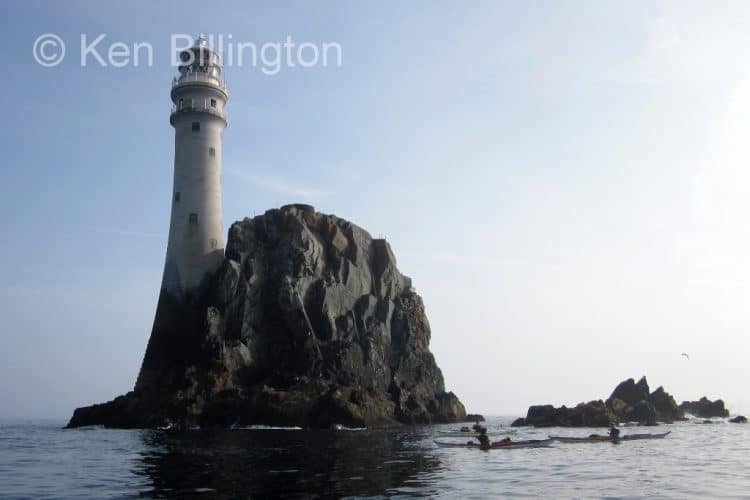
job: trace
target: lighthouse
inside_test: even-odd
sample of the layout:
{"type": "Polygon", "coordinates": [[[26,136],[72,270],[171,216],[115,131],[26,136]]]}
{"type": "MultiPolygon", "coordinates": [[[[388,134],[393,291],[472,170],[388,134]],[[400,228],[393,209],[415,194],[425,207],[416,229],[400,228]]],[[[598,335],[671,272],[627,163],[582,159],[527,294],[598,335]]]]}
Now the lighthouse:
{"type": "Polygon", "coordinates": [[[180,53],[179,76],[174,78],[171,90],[172,108],[169,120],[175,131],[174,173],[169,234],[161,291],[178,299],[195,289],[208,274],[214,272],[223,261],[224,243],[222,223],[221,174],[222,145],[220,136],[227,125],[225,110],[228,94],[226,83],[222,78],[221,56],[211,48],[204,35],[200,35],[191,47],[180,53]]]}
{"type": "Polygon", "coordinates": [[[212,49],[204,36],[200,35],[191,47],[180,52],[179,75],[172,81],[171,96],[173,103],[169,120],[175,131],[174,173],[168,243],[162,282],[153,328],[135,387],[137,391],[165,390],[176,380],[181,380],[185,365],[196,361],[195,339],[204,318],[200,317],[201,307],[195,306],[195,301],[200,299],[199,287],[204,279],[220,267],[224,257],[224,242],[222,224],[221,171],[221,135],[227,124],[225,108],[228,97],[227,87],[222,75],[220,55],[212,49]]]}

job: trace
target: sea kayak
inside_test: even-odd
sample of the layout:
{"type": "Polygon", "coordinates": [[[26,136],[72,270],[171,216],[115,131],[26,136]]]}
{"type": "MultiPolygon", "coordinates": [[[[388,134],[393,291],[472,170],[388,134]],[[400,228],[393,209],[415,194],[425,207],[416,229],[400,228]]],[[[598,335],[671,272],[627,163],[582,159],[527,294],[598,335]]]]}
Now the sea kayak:
{"type": "Polygon", "coordinates": [[[466,442],[451,442],[434,440],[434,443],[439,447],[443,448],[466,447],[478,447],[479,443],[475,441],[474,442],[470,441],[466,442]]]}
{"type": "Polygon", "coordinates": [[[605,442],[652,439],[660,439],[666,437],[671,431],[655,434],[634,434],[621,436],[615,439],[612,438],[606,435],[594,435],[583,437],[551,436],[549,438],[560,442],[567,443],[605,442]]]}
{"type": "MultiPolygon", "coordinates": [[[[532,448],[545,447],[550,446],[554,440],[551,439],[544,439],[540,440],[530,440],[508,441],[500,441],[492,442],[490,445],[492,449],[532,448]]],[[[434,442],[438,447],[445,448],[464,447],[479,448],[479,443],[471,441],[465,443],[440,441],[435,440],[434,442]]]]}
{"type": "Polygon", "coordinates": [[[552,439],[535,439],[531,440],[507,441],[499,441],[491,443],[491,448],[494,449],[527,448],[547,447],[551,445],[553,441],[552,439]]]}
{"type": "MultiPolygon", "coordinates": [[[[441,437],[465,437],[470,438],[479,436],[479,433],[473,430],[437,430],[441,437]]],[[[487,435],[490,436],[504,435],[511,434],[517,432],[517,429],[505,428],[500,429],[487,430],[487,435]]]]}
{"type": "Polygon", "coordinates": [[[619,439],[624,440],[631,440],[654,439],[661,439],[666,437],[672,431],[666,431],[668,432],[652,434],[647,433],[643,434],[632,434],[623,436],[619,439]]]}
{"type": "MultiPolygon", "coordinates": [[[[463,438],[470,439],[477,438],[480,434],[474,432],[450,431],[439,431],[439,437],[441,438],[445,437],[456,438],[463,438]]],[[[509,433],[505,432],[487,432],[487,436],[501,436],[509,433]]]]}

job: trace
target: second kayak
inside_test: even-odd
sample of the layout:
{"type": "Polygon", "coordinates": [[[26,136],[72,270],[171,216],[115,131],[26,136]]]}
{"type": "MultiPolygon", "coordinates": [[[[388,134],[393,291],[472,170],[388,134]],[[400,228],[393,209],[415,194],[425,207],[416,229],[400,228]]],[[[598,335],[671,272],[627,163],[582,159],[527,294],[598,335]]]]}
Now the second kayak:
{"type": "Polygon", "coordinates": [[[581,437],[557,436],[549,436],[549,438],[560,442],[567,443],[603,442],[636,440],[653,439],[660,439],[666,437],[671,431],[655,434],[634,434],[621,436],[615,439],[605,435],[593,435],[581,437]]]}
{"type": "MultiPolygon", "coordinates": [[[[497,449],[530,448],[545,447],[550,446],[554,439],[534,439],[536,440],[502,441],[496,441],[491,443],[491,449],[497,449]]],[[[456,442],[437,441],[437,440],[433,442],[439,447],[445,448],[462,447],[479,448],[479,442],[469,441],[464,443],[456,442]]]]}

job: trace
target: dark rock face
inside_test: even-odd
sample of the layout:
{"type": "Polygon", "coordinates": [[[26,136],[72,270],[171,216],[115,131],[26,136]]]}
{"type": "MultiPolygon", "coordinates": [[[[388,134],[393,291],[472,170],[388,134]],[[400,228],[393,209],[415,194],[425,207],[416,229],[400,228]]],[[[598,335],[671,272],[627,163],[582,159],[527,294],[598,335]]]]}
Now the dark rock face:
{"type": "Polygon", "coordinates": [[[697,401],[685,401],[680,404],[680,409],[686,413],[688,413],[700,418],[715,418],[713,417],[725,418],[729,416],[729,411],[725,408],[723,400],[719,399],[711,401],[705,396],[697,401]]]}
{"type": "Polygon", "coordinates": [[[391,248],[385,240],[373,239],[365,230],[334,216],[320,214],[307,205],[289,205],[231,225],[224,264],[194,295],[180,301],[162,294],[149,344],[134,391],[105,404],[77,409],[68,426],[99,424],[117,427],[151,427],[177,421],[203,427],[260,424],[315,426],[380,426],[408,423],[454,422],[465,419],[465,408],[453,393],[445,392],[442,374],[429,350],[430,330],[421,298],[413,290],[410,279],[399,272],[391,248]]]}
{"type": "Polygon", "coordinates": [[[644,400],[648,400],[649,396],[649,387],[646,378],[642,377],[636,384],[634,379],[630,378],[622,382],[615,388],[610,397],[610,400],[619,399],[631,407],[644,400]]]}
{"type": "Polygon", "coordinates": [[[730,423],[748,423],[748,419],[744,416],[743,415],[739,415],[729,420],[730,423]]]}
{"type": "Polygon", "coordinates": [[[643,376],[637,383],[632,378],[619,383],[605,403],[600,400],[579,404],[573,408],[562,407],[556,408],[551,405],[533,406],[529,408],[526,418],[520,418],[513,422],[512,426],[532,425],[538,427],[560,426],[571,427],[605,427],[622,422],[637,422],[642,425],[654,425],[658,422],[672,422],[676,420],[684,419],[684,413],[676,404],[674,398],[661,387],[657,388],[653,393],[649,393],[649,384],[643,376]]]}
{"type": "Polygon", "coordinates": [[[554,426],[575,427],[607,427],[616,422],[616,420],[602,400],[579,404],[572,408],[562,407],[556,408],[552,405],[537,405],[529,408],[525,419],[518,419],[510,425],[516,427],[528,425],[538,427],[550,427],[554,426]]]}
{"type": "Polygon", "coordinates": [[[637,422],[642,425],[654,425],[658,422],[671,422],[685,418],[684,414],[677,405],[673,397],[660,386],[653,393],[649,393],[649,387],[646,377],[642,377],[637,383],[631,378],[620,383],[607,401],[607,405],[620,422],[637,422]]]}
{"type": "Polygon", "coordinates": [[[672,422],[685,419],[684,413],[676,403],[673,397],[660,386],[653,392],[649,395],[649,400],[655,411],[655,417],[657,421],[664,422],[672,422]]]}
{"type": "Polygon", "coordinates": [[[520,417],[516,419],[511,423],[511,427],[520,427],[527,426],[527,424],[525,418],[521,417],[520,417]]]}
{"type": "Polygon", "coordinates": [[[633,422],[637,422],[642,425],[656,425],[656,413],[653,406],[647,401],[644,400],[637,403],[627,415],[627,421],[633,422]]]}
{"type": "Polygon", "coordinates": [[[485,417],[483,415],[479,414],[467,414],[465,418],[464,417],[464,422],[470,422],[485,421],[485,417]]]}

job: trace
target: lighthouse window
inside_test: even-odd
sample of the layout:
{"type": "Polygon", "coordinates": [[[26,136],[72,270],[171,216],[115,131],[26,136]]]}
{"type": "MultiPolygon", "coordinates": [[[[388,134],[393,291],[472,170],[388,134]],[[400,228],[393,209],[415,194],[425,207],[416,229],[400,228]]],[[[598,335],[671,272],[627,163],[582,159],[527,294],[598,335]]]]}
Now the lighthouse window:
{"type": "Polygon", "coordinates": [[[199,132],[200,130],[200,122],[192,122],[192,131],[195,132],[199,132]]]}
{"type": "Polygon", "coordinates": [[[211,157],[215,157],[215,148],[213,147],[209,147],[209,156],[211,157]]]}
{"type": "Polygon", "coordinates": [[[211,249],[216,249],[218,245],[218,241],[215,239],[211,238],[210,240],[209,238],[209,244],[211,249]]]}
{"type": "Polygon", "coordinates": [[[196,213],[190,213],[189,216],[189,224],[197,224],[198,222],[198,214],[196,213]]]}
{"type": "Polygon", "coordinates": [[[179,192],[175,192],[174,199],[175,202],[179,202],[180,201],[181,193],[179,192]]]}
{"type": "Polygon", "coordinates": [[[215,108],[217,107],[217,103],[216,99],[211,99],[210,103],[211,107],[215,108]]]}

